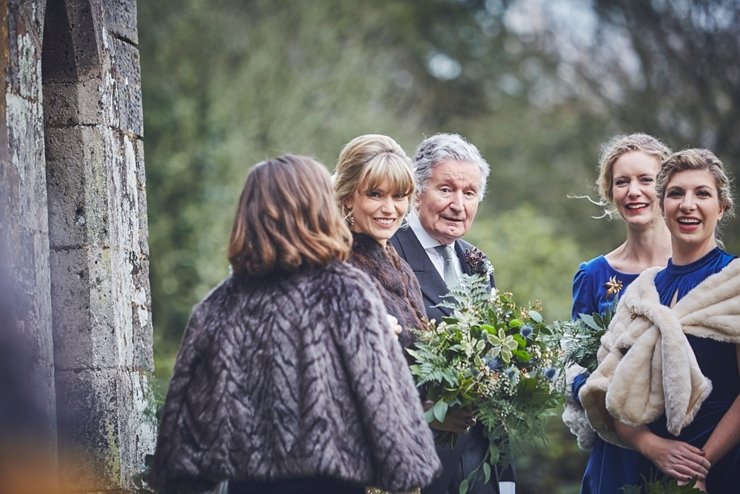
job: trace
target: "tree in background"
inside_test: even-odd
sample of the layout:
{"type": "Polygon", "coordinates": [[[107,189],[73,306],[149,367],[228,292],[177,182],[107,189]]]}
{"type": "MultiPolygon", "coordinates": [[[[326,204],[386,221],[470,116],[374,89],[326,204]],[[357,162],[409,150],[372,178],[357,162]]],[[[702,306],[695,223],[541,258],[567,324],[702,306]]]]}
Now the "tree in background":
{"type": "Polygon", "coordinates": [[[139,7],[145,113],[153,307],[159,373],[166,378],[191,306],[228,272],[225,247],[239,188],[250,166],[266,158],[289,151],[313,155],[332,167],[342,145],[354,136],[368,132],[384,132],[411,143],[420,117],[410,109],[415,96],[401,62],[391,49],[382,50],[389,27],[383,27],[379,15],[355,17],[344,1],[301,2],[284,9],[269,1],[195,1],[183,2],[142,2],[139,7]]]}
{"type": "MultiPolygon", "coordinates": [[[[520,22],[519,29],[526,33],[527,43],[531,50],[546,52],[558,61],[557,73],[561,78],[561,86],[583,101],[607,123],[609,133],[643,131],[661,137],[673,148],[706,147],[714,151],[735,176],[740,172],[740,69],[736,62],[740,56],[740,3],[735,0],[719,0],[708,2],[701,0],[592,0],[588,9],[582,1],[560,0],[555,2],[520,1],[511,3],[530,6],[528,14],[542,22],[520,22]]],[[[736,252],[740,246],[740,229],[729,227],[725,233],[727,247],[736,252]]]]}

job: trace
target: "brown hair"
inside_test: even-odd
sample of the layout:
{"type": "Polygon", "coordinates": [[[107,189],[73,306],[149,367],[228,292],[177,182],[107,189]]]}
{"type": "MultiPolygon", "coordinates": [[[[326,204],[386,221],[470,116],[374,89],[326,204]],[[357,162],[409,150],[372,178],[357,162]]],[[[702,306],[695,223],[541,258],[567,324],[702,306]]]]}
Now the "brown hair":
{"type": "Polygon", "coordinates": [[[238,205],[228,246],[228,258],[235,275],[265,275],[274,271],[291,272],[307,267],[326,265],[333,260],[345,261],[350,253],[352,237],[335,204],[331,188],[329,174],[325,167],[309,157],[287,154],[257,164],[248,174],[238,205]]]}
{"type": "Polygon", "coordinates": [[[351,209],[347,207],[346,202],[352,202],[358,187],[363,187],[367,190],[372,190],[380,186],[386,179],[390,182],[391,193],[406,196],[412,196],[415,187],[411,161],[397,142],[388,136],[376,134],[369,134],[356,137],[344,146],[339,156],[334,179],[334,186],[337,203],[345,216],[349,216],[351,209]]]}

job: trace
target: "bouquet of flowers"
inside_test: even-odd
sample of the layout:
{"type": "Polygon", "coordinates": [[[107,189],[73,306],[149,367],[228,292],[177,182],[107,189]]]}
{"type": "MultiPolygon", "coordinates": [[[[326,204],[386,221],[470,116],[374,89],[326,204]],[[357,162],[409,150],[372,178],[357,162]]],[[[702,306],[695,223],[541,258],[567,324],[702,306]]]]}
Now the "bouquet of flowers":
{"type": "MultiPolygon", "coordinates": [[[[511,436],[545,439],[543,419],[560,405],[560,396],[555,388],[557,345],[547,338],[552,330],[544,323],[538,307],[518,307],[510,293],[491,293],[486,275],[463,276],[460,284],[451,291],[449,302],[444,303],[453,313],[435,326],[418,331],[416,345],[408,351],[415,361],[410,367],[418,386],[424,388],[426,397],[435,403],[427,412],[427,420],[443,422],[450,407],[470,407],[482,426],[491,446],[481,466],[486,483],[490,478],[491,467],[507,463],[511,436]]],[[[460,487],[460,493],[466,492],[470,476],[460,487]]],[[[454,441],[454,434],[450,433],[449,441],[454,441]]]]}

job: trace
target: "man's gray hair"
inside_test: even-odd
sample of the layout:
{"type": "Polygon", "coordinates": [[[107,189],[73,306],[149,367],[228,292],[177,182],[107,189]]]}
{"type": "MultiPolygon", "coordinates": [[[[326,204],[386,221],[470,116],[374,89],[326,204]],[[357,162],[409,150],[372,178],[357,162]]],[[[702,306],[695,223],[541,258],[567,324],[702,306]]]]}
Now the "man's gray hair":
{"type": "Polygon", "coordinates": [[[481,184],[479,192],[479,200],[483,199],[486,189],[487,179],[490,173],[490,166],[481,155],[476,146],[468,142],[461,136],[457,134],[439,133],[425,139],[418,145],[414,158],[415,164],[414,175],[419,193],[423,192],[426,187],[426,182],[431,178],[433,168],[436,164],[446,161],[458,161],[475,163],[479,168],[481,173],[481,184]]]}

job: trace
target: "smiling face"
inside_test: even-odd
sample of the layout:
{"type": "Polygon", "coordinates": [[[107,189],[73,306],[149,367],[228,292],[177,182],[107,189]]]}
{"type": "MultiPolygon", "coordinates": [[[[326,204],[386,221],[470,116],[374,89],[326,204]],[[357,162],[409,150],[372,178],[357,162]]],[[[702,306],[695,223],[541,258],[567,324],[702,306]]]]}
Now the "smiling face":
{"type": "Polygon", "coordinates": [[[613,165],[612,194],[614,204],[621,217],[627,222],[628,226],[633,227],[647,226],[651,225],[660,218],[660,210],[658,198],[655,189],[656,177],[661,167],[660,163],[656,158],[641,151],[632,151],[622,155],[613,165]]]}
{"type": "Polygon", "coordinates": [[[409,195],[392,189],[389,181],[385,180],[377,187],[368,187],[364,184],[356,189],[352,202],[346,206],[351,210],[354,220],[351,230],[367,234],[384,246],[388,240],[395,234],[408,210],[409,204],[409,195]]]}
{"type": "Polygon", "coordinates": [[[665,221],[671,233],[674,253],[674,262],[689,263],[700,258],[717,246],[715,235],[717,224],[722,217],[723,211],[720,205],[719,196],[715,176],[707,169],[681,171],[674,173],[667,183],[663,200],[663,209],[665,221]]]}
{"type": "Polygon", "coordinates": [[[431,176],[424,185],[423,191],[419,195],[417,201],[418,214],[421,224],[430,235],[444,245],[448,245],[460,238],[467,232],[477,212],[479,201],[482,178],[480,168],[475,163],[458,161],[443,161],[433,166],[431,176]]]}

